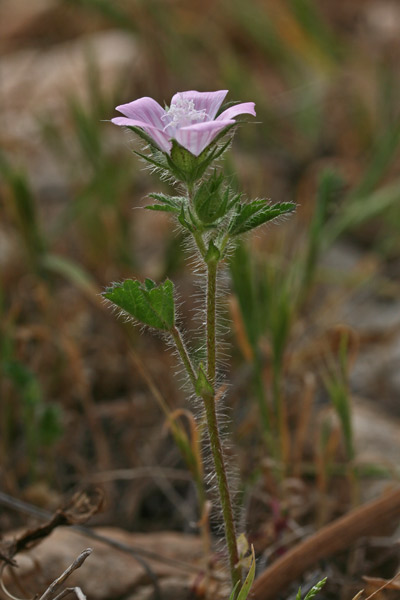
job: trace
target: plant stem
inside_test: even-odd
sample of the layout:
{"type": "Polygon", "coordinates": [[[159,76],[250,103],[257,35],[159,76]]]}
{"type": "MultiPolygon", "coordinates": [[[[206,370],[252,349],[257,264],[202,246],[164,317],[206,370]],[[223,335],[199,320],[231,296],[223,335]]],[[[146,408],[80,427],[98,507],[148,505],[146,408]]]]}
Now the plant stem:
{"type": "Polygon", "coordinates": [[[178,328],[175,326],[169,331],[173,339],[186,371],[193,386],[195,389],[197,376],[193,366],[184,342],[182,338],[181,334],[178,328]]]}
{"type": "Polygon", "coordinates": [[[206,319],[207,333],[207,376],[211,385],[214,386],[216,373],[216,302],[217,280],[217,274],[218,264],[213,261],[207,265],[207,314],[206,319]]]}
{"type": "MultiPolygon", "coordinates": [[[[219,493],[225,529],[225,534],[228,552],[232,584],[233,588],[241,581],[241,571],[239,561],[233,512],[221,441],[219,431],[216,409],[215,390],[213,396],[203,398],[204,402],[211,449],[218,482],[219,493]]],[[[207,287],[207,376],[210,383],[215,389],[216,365],[216,295],[218,262],[211,261],[207,266],[208,270],[207,287]]]]}

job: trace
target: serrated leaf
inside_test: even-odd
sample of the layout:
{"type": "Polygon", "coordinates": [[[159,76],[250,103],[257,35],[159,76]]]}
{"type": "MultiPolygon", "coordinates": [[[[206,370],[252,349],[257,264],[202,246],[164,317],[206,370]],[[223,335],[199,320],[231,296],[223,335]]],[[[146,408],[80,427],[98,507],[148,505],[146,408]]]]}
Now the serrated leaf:
{"type": "Polygon", "coordinates": [[[144,208],[152,210],[158,210],[168,212],[174,212],[178,214],[181,211],[183,199],[182,197],[176,197],[167,195],[160,193],[152,193],[148,196],[154,199],[162,203],[162,204],[149,205],[144,208]]]}
{"type": "Polygon", "coordinates": [[[174,213],[178,214],[180,210],[173,207],[164,205],[153,204],[155,205],[148,205],[143,208],[150,210],[165,212],[174,213]]]}
{"type": "Polygon", "coordinates": [[[277,218],[283,215],[294,211],[296,206],[295,203],[290,202],[270,204],[265,200],[256,200],[248,204],[240,204],[237,214],[234,217],[229,227],[229,233],[232,235],[237,235],[245,233],[253,229],[277,218]]]}
{"type": "Polygon", "coordinates": [[[121,309],[126,314],[133,317],[139,322],[154,328],[166,331],[171,330],[174,325],[175,317],[175,312],[173,292],[174,292],[173,283],[168,279],[163,283],[157,286],[152,280],[148,279],[142,284],[136,280],[127,280],[120,284],[115,284],[104,292],[103,296],[121,309]]]}
{"type": "Polygon", "coordinates": [[[151,193],[150,192],[149,197],[158,201],[162,203],[179,207],[182,203],[183,198],[180,196],[172,196],[160,193],[151,193]]]}
{"type": "Polygon", "coordinates": [[[155,282],[149,278],[146,278],[144,283],[146,288],[146,290],[150,291],[156,287],[157,287],[155,282]]]}

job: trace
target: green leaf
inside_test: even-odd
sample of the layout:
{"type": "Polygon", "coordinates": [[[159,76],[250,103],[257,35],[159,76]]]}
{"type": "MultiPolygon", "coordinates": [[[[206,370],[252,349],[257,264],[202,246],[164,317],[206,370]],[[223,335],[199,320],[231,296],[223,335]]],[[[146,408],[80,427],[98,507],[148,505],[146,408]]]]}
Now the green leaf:
{"type": "Polygon", "coordinates": [[[186,229],[193,233],[195,229],[193,225],[188,221],[188,217],[185,213],[184,208],[182,205],[181,211],[178,217],[178,220],[181,225],[186,229]]]}
{"type": "Polygon", "coordinates": [[[174,213],[178,213],[180,211],[173,207],[164,205],[154,204],[152,205],[148,205],[144,207],[145,209],[150,210],[157,211],[174,213]]]}
{"type": "Polygon", "coordinates": [[[236,593],[240,582],[238,581],[235,585],[230,595],[229,600],[235,600],[236,596],[236,593]]]}
{"type": "Polygon", "coordinates": [[[202,363],[200,364],[198,372],[198,376],[195,387],[196,394],[200,397],[204,399],[208,399],[209,400],[214,398],[214,391],[212,386],[209,382],[202,363]]]}
{"type": "MultiPolygon", "coordinates": [[[[306,595],[304,599],[305,600],[311,600],[315,597],[317,593],[319,593],[325,584],[328,578],[324,578],[324,579],[320,581],[312,587],[306,595]]],[[[300,586],[296,596],[296,600],[300,600],[302,599],[301,588],[300,586]]]]}
{"type": "Polygon", "coordinates": [[[242,587],[239,592],[238,597],[237,595],[237,600],[245,600],[248,598],[250,590],[254,580],[256,563],[255,557],[254,546],[251,547],[252,553],[252,562],[248,573],[242,587]]]}
{"type": "Polygon", "coordinates": [[[209,243],[208,249],[204,258],[205,261],[208,265],[212,264],[216,264],[219,262],[221,255],[220,251],[211,239],[209,243]]]}
{"type": "Polygon", "coordinates": [[[179,214],[181,210],[183,201],[183,197],[176,197],[167,195],[160,193],[153,193],[148,196],[154,199],[162,203],[162,204],[149,205],[144,208],[151,210],[156,210],[168,212],[173,212],[179,214]]]}
{"type": "MultiPolygon", "coordinates": [[[[194,196],[193,201],[197,215],[203,224],[207,226],[212,225],[227,214],[233,205],[232,200],[230,197],[231,191],[229,188],[223,189],[223,183],[224,177],[222,173],[218,175],[214,169],[210,178],[203,181],[198,187],[194,196]]],[[[238,197],[236,195],[233,200],[238,197]]]]}
{"type": "Polygon", "coordinates": [[[304,600],[311,600],[315,597],[317,593],[319,593],[324,586],[328,578],[324,578],[312,587],[311,589],[306,595],[304,600]]]}
{"type": "Polygon", "coordinates": [[[175,312],[173,292],[174,292],[173,283],[168,279],[163,283],[157,286],[152,280],[147,279],[143,285],[138,280],[127,280],[120,284],[115,284],[106,290],[102,296],[120,308],[126,314],[133,317],[138,321],[150,327],[166,331],[171,330],[174,325],[175,319],[175,312]]]}
{"type": "Polygon", "coordinates": [[[236,235],[242,234],[279,217],[294,211],[296,206],[294,202],[289,202],[270,204],[266,199],[252,201],[247,204],[240,203],[238,209],[229,226],[229,234],[236,235]]]}

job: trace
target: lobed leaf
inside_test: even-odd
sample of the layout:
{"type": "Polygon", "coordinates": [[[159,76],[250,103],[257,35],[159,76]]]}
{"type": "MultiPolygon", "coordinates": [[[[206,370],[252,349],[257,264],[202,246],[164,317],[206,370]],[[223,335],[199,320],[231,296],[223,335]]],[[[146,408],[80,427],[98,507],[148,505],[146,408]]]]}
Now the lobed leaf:
{"type": "Polygon", "coordinates": [[[145,207],[146,209],[160,211],[170,212],[178,214],[181,212],[183,199],[182,197],[175,197],[167,195],[160,193],[150,193],[149,197],[158,201],[163,204],[159,204],[149,205],[145,207]]]}
{"type": "Polygon", "coordinates": [[[114,284],[103,293],[102,296],[120,308],[126,314],[133,317],[139,322],[151,327],[165,331],[171,330],[174,325],[175,319],[175,310],[173,292],[174,292],[173,283],[168,279],[163,283],[157,286],[152,280],[147,279],[143,285],[138,281],[129,279],[120,284],[114,284]]]}
{"type": "Polygon", "coordinates": [[[229,226],[229,233],[234,236],[245,233],[253,229],[277,218],[283,215],[294,211],[296,206],[294,202],[285,202],[273,204],[269,204],[267,200],[263,199],[253,201],[247,204],[240,203],[238,209],[229,226]]]}

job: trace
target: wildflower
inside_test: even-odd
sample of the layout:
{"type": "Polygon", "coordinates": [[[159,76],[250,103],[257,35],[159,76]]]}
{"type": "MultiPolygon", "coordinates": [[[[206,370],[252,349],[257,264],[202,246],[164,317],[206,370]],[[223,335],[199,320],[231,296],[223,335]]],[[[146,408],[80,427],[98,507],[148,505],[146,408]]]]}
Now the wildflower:
{"type": "Polygon", "coordinates": [[[115,107],[120,112],[126,116],[113,118],[112,122],[118,126],[137,127],[143,129],[151,138],[159,149],[165,153],[170,154],[172,146],[171,140],[175,140],[182,146],[195,156],[199,156],[202,152],[215,138],[222,130],[235,123],[234,117],[243,114],[250,114],[255,116],[254,103],[250,102],[242,103],[231,106],[216,117],[218,111],[227,93],[227,89],[214,92],[202,92],[192,91],[180,92],[174,95],[169,106],[164,109],[153,99],[149,97],[140,98],[132,102],[115,107]]]}

